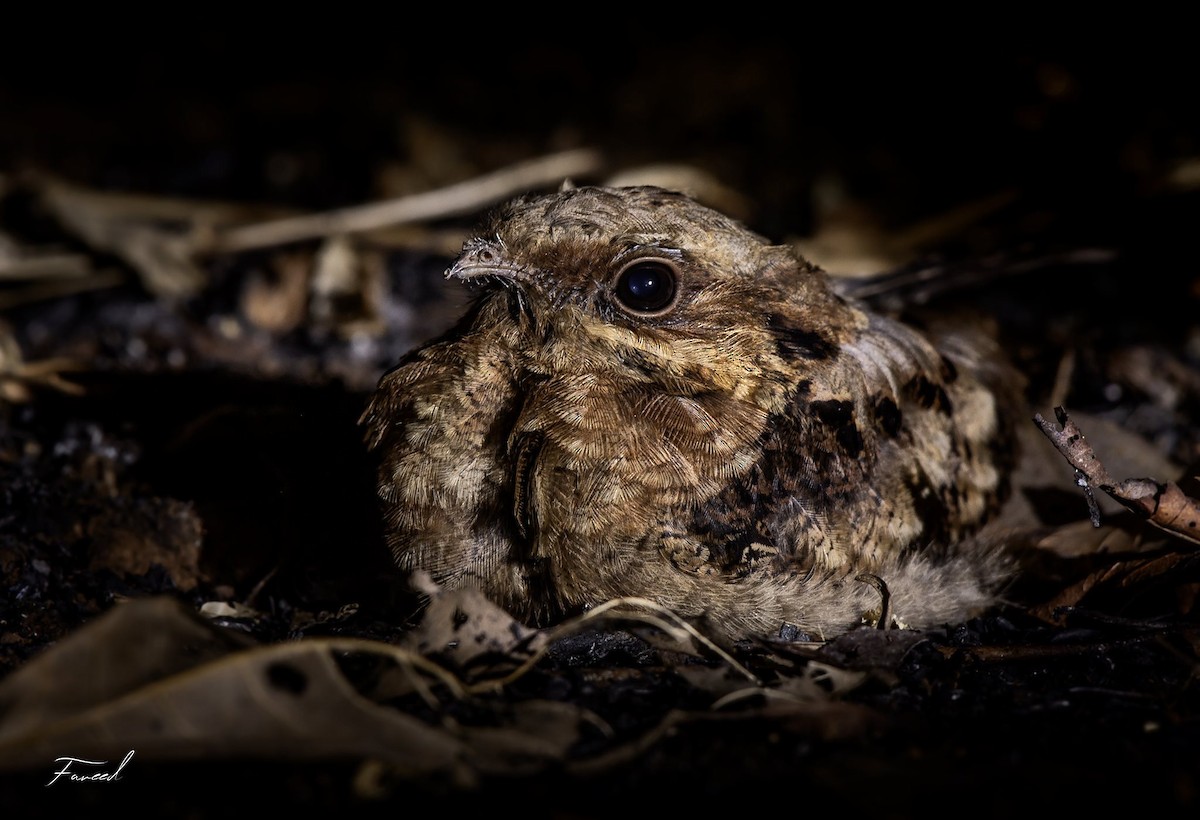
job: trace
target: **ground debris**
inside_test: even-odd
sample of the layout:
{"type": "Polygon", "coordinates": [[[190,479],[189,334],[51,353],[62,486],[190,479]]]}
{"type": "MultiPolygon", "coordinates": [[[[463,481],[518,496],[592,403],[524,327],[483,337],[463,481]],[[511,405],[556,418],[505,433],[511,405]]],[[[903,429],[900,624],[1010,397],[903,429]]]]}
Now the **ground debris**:
{"type": "Polygon", "coordinates": [[[1068,54],[925,50],[900,37],[865,85],[837,70],[841,45],[741,42],[722,31],[701,45],[630,35],[648,50],[588,49],[567,37],[496,55],[495,33],[479,29],[483,70],[457,52],[422,54],[385,26],[342,37],[353,59],[340,59],[322,22],[320,70],[295,83],[279,78],[304,50],[293,38],[224,31],[203,49],[88,34],[87,43],[11,37],[0,143],[0,804],[26,817],[90,816],[102,801],[156,815],[229,816],[232,793],[258,794],[276,811],[410,813],[417,807],[492,813],[505,804],[532,816],[618,817],[667,802],[678,811],[752,810],[781,796],[790,812],[822,806],[874,818],[925,816],[936,802],[990,818],[1066,809],[1193,815],[1198,804],[1200,569],[1173,516],[1155,526],[1105,493],[1095,495],[1104,526],[1093,528],[1072,470],[1034,426],[1000,536],[1030,556],[1002,605],[968,622],[925,631],[860,629],[832,642],[787,640],[717,646],[665,613],[627,602],[555,627],[532,628],[470,591],[411,589],[382,544],[357,417],[381,373],[459,316],[467,299],[440,275],[487,204],[520,189],[606,181],[665,182],[692,192],[832,268],[842,292],[897,314],[983,308],[1002,328],[1035,407],[1066,406],[1112,477],[1154,476],[1126,501],[1187,512],[1200,462],[1196,121],[1188,94],[1192,52],[1166,44],[1120,63],[1068,54]],[[134,751],[117,784],[48,784],[59,756],[93,754],[116,765],[134,751]],[[44,65],[47,41],[89,67],[56,92],[44,65]],[[518,92],[532,63],[545,68],[523,111],[518,92]],[[418,117],[408,100],[437,103],[441,114],[418,117]],[[154,68],[185,63],[191,82],[154,68]],[[1105,93],[1114,76],[1139,94],[1105,93]]]}
{"type": "Polygon", "coordinates": [[[1097,487],[1131,510],[1141,513],[1150,523],[1182,539],[1200,544],[1200,501],[1190,497],[1173,481],[1160,482],[1147,478],[1132,478],[1119,481],[1113,478],[1086,440],[1083,433],[1062,408],[1058,406],[1055,410],[1061,429],[1057,430],[1038,414],[1034,419],[1043,432],[1076,470],[1076,480],[1088,499],[1093,525],[1100,526],[1099,511],[1092,497],[1092,488],[1097,487]]]}

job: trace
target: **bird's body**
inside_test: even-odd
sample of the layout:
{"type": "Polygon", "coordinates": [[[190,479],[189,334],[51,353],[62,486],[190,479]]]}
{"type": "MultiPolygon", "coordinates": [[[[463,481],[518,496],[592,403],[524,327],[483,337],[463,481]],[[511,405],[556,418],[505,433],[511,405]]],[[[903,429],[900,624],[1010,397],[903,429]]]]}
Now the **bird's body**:
{"type": "Polygon", "coordinates": [[[384,377],[364,416],[369,443],[380,455],[379,488],[390,546],[402,567],[426,570],[449,587],[472,582],[503,606],[530,621],[548,620],[620,596],[644,596],[733,636],[773,636],[787,623],[813,636],[844,632],[880,605],[879,591],[856,579],[865,572],[884,581],[896,619],[915,626],[954,620],[989,602],[1007,567],[998,552],[965,541],[995,511],[1006,490],[1017,380],[988,336],[967,330],[920,332],[839,297],[824,273],[726,218],[675,192],[645,188],[581,188],[517,200],[498,210],[481,236],[470,241],[447,274],[482,286],[474,307],[451,332],[413,352],[384,377]]]}

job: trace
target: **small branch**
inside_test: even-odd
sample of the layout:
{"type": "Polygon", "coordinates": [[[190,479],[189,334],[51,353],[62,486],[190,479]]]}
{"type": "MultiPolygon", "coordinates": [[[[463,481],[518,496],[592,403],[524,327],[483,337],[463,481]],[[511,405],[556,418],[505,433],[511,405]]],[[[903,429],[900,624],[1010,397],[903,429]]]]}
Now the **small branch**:
{"type": "Polygon", "coordinates": [[[538,158],[506,167],[485,175],[439,189],[400,198],[324,212],[237,227],[217,232],[204,250],[210,253],[226,253],[244,251],[344,233],[358,233],[426,220],[468,214],[529,189],[555,184],[572,177],[593,174],[601,167],[601,158],[598,152],[588,149],[579,149],[538,158]]]}
{"type": "Polygon", "coordinates": [[[1061,428],[1057,430],[1054,425],[1039,414],[1035,414],[1034,421],[1069,463],[1090,481],[1104,489],[1114,486],[1115,482],[1087,442],[1082,432],[1062,407],[1055,407],[1055,414],[1061,428]]]}
{"type": "Polygon", "coordinates": [[[53,254],[41,256],[33,256],[11,259],[0,259],[0,280],[34,280],[80,278],[91,275],[93,271],[89,258],[81,254],[53,254]]]}
{"type": "Polygon", "coordinates": [[[67,278],[39,281],[20,287],[8,290],[0,291],[0,311],[10,310],[26,304],[69,296],[94,290],[99,290],[119,286],[128,279],[120,271],[99,271],[85,278],[67,278]]]}
{"type": "Polygon", "coordinates": [[[1200,501],[1190,498],[1173,482],[1159,483],[1149,478],[1128,479],[1118,482],[1111,476],[1086,440],[1082,432],[1062,407],[1056,407],[1055,412],[1060,428],[1036,413],[1034,421],[1076,472],[1076,482],[1088,492],[1093,525],[1100,526],[1099,513],[1090,494],[1093,487],[1098,487],[1128,509],[1142,515],[1154,526],[1200,545],[1200,501]]]}

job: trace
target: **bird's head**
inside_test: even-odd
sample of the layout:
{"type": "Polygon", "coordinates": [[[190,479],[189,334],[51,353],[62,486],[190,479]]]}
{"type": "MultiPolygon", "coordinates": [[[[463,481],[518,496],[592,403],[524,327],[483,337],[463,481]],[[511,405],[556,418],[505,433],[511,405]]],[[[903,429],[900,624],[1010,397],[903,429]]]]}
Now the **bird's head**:
{"type": "Polygon", "coordinates": [[[468,241],[446,275],[480,287],[486,300],[496,300],[495,318],[520,325],[524,360],[530,371],[606,373],[670,385],[674,391],[729,390],[769,377],[798,352],[818,361],[835,353],[840,340],[836,330],[862,316],[833,294],[824,275],[783,246],[773,245],[731,219],[679,193],[647,186],[624,188],[581,187],[512,201],[495,211],[482,232],[468,241]]]}

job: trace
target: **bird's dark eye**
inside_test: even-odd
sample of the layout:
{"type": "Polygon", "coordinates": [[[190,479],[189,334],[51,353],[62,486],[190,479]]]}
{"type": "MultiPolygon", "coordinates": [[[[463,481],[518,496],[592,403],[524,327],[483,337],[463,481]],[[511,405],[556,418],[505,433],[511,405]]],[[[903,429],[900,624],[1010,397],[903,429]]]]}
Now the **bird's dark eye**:
{"type": "Polygon", "coordinates": [[[623,306],[632,311],[649,314],[662,311],[672,304],[676,295],[676,271],[673,265],[664,260],[650,259],[643,259],[631,263],[620,272],[615,289],[616,296],[623,306]]]}

